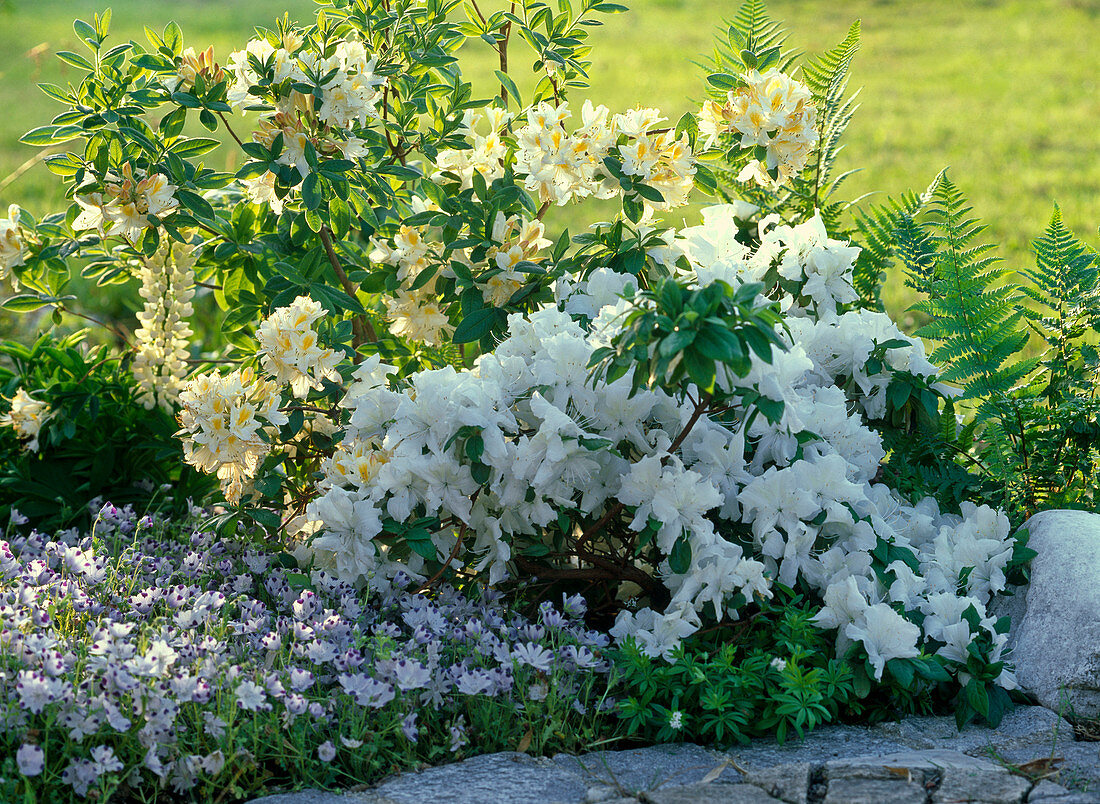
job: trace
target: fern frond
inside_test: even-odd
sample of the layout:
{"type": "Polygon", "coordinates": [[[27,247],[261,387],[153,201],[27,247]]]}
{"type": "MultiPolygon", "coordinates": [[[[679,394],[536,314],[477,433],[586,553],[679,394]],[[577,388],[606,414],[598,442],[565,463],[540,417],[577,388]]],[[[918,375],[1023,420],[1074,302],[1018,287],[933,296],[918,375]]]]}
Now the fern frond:
{"type": "Polygon", "coordinates": [[[816,162],[813,171],[813,207],[820,206],[821,192],[825,186],[840,149],[839,141],[858,106],[855,101],[859,91],[845,100],[849,76],[850,63],[860,47],[861,22],[857,19],[852,25],[846,37],[839,45],[804,64],[802,68],[803,80],[812,93],[817,107],[819,138],[816,162]]]}
{"type": "Polygon", "coordinates": [[[914,333],[935,342],[930,360],[945,366],[942,378],[961,387],[961,400],[977,400],[976,421],[995,437],[997,431],[988,429],[998,421],[998,409],[1033,371],[1038,359],[1022,359],[1019,355],[1029,338],[1020,288],[1008,282],[1010,273],[996,257],[988,254],[991,246],[975,241],[985,228],[972,214],[965,196],[943,173],[936,184],[923,217],[924,240],[918,240],[918,259],[910,270],[911,285],[926,292],[926,298],[913,307],[929,316],[929,322],[914,333]]]}
{"type": "Polygon", "coordinates": [[[1032,243],[1036,256],[1036,268],[1021,271],[1034,285],[1022,288],[1033,303],[1032,328],[1047,345],[1044,361],[1050,380],[1044,392],[1052,402],[1059,402],[1075,391],[1091,391],[1097,367],[1080,342],[1087,332],[1100,328],[1100,275],[1096,256],[1065,227],[1059,207],[1055,206],[1050,223],[1042,235],[1032,243]]]}
{"type": "Polygon", "coordinates": [[[897,199],[890,199],[884,204],[871,207],[854,215],[856,238],[862,249],[853,270],[853,285],[865,306],[881,310],[880,289],[888,269],[899,259],[907,268],[906,284],[927,295],[931,274],[933,249],[926,232],[916,219],[927,207],[943,176],[942,171],[922,194],[907,192],[897,199]]]}
{"type": "MultiPolygon", "coordinates": [[[[731,32],[735,31],[742,39],[749,49],[761,51],[774,47],[782,47],[787,38],[788,33],[779,22],[770,18],[766,10],[766,3],[762,0],[747,0],[739,9],[729,25],[731,32]]],[[[731,40],[735,38],[731,35],[731,40]]]]}

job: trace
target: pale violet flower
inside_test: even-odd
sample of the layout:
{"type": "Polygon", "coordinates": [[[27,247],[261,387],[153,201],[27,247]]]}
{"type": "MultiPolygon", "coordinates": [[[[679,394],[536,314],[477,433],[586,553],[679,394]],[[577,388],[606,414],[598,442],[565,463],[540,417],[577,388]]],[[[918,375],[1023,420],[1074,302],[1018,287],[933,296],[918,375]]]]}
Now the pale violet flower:
{"type": "Polygon", "coordinates": [[[41,774],[45,766],[45,755],[43,749],[36,745],[29,743],[24,743],[19,749],[16,754],[16,760],[19,772],[25,776],[32,777],[41,774]]]}

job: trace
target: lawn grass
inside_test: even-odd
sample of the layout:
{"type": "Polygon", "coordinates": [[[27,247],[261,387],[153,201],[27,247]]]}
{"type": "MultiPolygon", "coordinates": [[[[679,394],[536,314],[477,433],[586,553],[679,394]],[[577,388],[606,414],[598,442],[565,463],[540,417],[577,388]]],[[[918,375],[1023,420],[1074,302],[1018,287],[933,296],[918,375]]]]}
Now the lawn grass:
{"type": "MultiPolygon", "coordinates": [[[[813,53],[836,44],[856,17],[863,20],[864,45],[854,63],[852,88],[863,86],[862,105],[850,129],[841,168],[862,167],[845,188],[847,196],[923,188],[942,167],[950,165],[955,182],[971,196],[976,213],[990,224],[989,236],[1012,267],[1030,263],[1028,242],[1041,231],[1056,200],[1070,228],[1095,246],[1100,175],[1100,88],[1093,44],[1100,39],[1100,5],[1086,0],[1044,0],[997,2],[877,0],[772,0],[769,11],[792,29],[791,45],[813,53]]],[[[737,6],[694,0],[636,0],[630,13],[608,17],[605,27],[593,29],[592,98],[617,110],[641,103],[658,106],[674,121],[701,95],[700,71],[690,62],[709,51],[716,24],[737,6]]],[[[65,82],[73,73],[50,55],[60,49],[79,49],[70,21],[106,5],[88,0],[11,0],[0,21],[0,182],[35,153],[16,141],[23,131],[48,121],[57,106],[34,87],[34,81],[65,82]]],[[[119,41],[132,37],[144,42],[143,24],[159,29],[171,18],[182,24],[186,42],[200,48],[212,43],[221,61],[244,42],[254,24],[266,24],[283,8],[304,21],[316,6],[307,0],[182,0],[114,0],[114,29],[119,41]]],[[[0,207],[16,201],[37,214],[60,203],[60,184],[40,164],[0,190],[0,207]]],[[[491,76],[492,56],[486,44],[469,43],[469,69],[491,76]]],[[[899,315],[911,301],[897,277],[891,277],[886,296],[890,310],[899,315]]],[[[551,219],[551,225],[576,225],[595,218],[566,213],[551,219]]],[[[518,52],[512,63],[524,70],[531,60],[518,52]]]]}

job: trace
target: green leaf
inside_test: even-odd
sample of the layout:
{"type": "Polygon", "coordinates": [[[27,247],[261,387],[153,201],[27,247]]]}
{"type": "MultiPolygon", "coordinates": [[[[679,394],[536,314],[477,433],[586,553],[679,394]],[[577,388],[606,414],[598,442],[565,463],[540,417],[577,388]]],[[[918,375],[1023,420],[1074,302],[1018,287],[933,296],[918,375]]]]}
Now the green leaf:
{"type": "Polygon", "coordinates": [[[59,59],[70,65],[89,72],[94,72],[94,66],[88,59],[78,54],[68,51],[61,51],[56,54],[59,59]]]}
{"type": "Polygon", "coordinates": [[[172,93],[171,98],[175,103],[187,108],[200,108],[202,104],[193,94],[185,92],[179,91],[172,93]]]}
{"type": "Polygon", "coordinates": [[[690,569],[692,556],[691,546],[686,536],[680,536],[675,543],[669,557],[669,565],[672,572],[676,574],[684,574],[690,569]]]}
{"type": "Polygon", "coordinates": [[[184,159],[188,159],[208,153],[219,147],[221,143],[218,140],[209,138],[194,138],[192,139],[180,140],[170,146],[168,150],[184,159]]]}
{"type": "Polygon", "coordinates": [[[348,233],[350,229],[352,221],[352,212],[349,204],[338,196],[334,196],[329,203],[329,217],[333,232],[338,240],[344,239],[348,233]]]}
{"type": "Polygon", "coordinates": [[[181,189],[177,191],[177,197],[182,206],[199,218],[212,221],[216,217],[212,205],[199,195],[189,190],[181,189]]]}
{"type": "Polygon", "coordinates": [[[163,35],[163,42],[165,46],[169,48],[174,56],[179,56],[183,50],[183,38],[181,30],[177,23],[172,21],[165,27],[163,35]]]}
{"type": "Polygon", "coordinates": [[[493,307],[483,307],[466,315],[458,325],[452,337],[452,341],[457,344],[475,342],[490,332],[495,325],[502,319],[502,311],[493,307]]]}
{"type": "Polygon", "coordinates": [[[99,40],[96,30],[90,25],[82,20],[76,19],[73,24],[74,30],[78,37],[92,44],[97,44],[99,40]]]}
{"type": "Polygon", "coordinates": [[[307,210],[315,210],[319,209],[323,202],[324,198],[321,190],[320,177],[315,173],[310,173],[305,179],[301,188],[301,193],[303,201],[307,210]]]}
{"type": "Polygon", "coordinates": [[[267,509],[261,509],[251,509],[249,513],[252,519],[259,524],[269,530],[277,530],[281,524],[281,519],[278,513],[267,509]]]}
{"type": "Polygon", "coordinates": [[[908,689],[912,683],[914,676],[914,668],[911,662],[905,659],[891,659],[886,664],[886,668],[903,689],[908,689]]]}
{"type": "Polygon", "coordinates": [[[740,79],[727,73],[716,73],[707,76],[708,83],[720,90],[726,91],[736,89],[741,83],[740,79]]]}
{"type": "Polygon", "coordinates": [[[988,716],[990,703],[986,685],[974,678],[972,678],[966,686],[965,690],[966,700],[970,707],[984,718],[988,716]]]}
{"type": "Polygon", "coordinates": [[[170,138],[178,136],[182,131],[186,122],[187,109],[181,107],[176,109],[162,118],[158,126],[159,131],[166,137],[170,138]]]}
{"type": "Polygon", "coordinates": [[[38,146],[47,146],[69,141],[79,136],[84,132],[81,127],[73,125],[58,126],[48,125],[35,128],[23,135],[19,141],[26,144],[38,146]]]}
{"type": "Polygon", "coordinates": [[[437,560],[437,550],[434,544],[430,539],[415,539],[409,538],[407,542],[411,549],[426,559],[433,561],[437,560]]]}
{"type": "Polygon", "coordinates": [[[522,108],[523,104],[519,90],[512,78],[500,70],[496,70],[495,74],[498,79],[506,90],[507,94],[513,98],[518,106],[522,108]]]}
{"type": "Polygon", "coordinates": [[[377,168],[373,172],[376,174],[391,176],[399,179],[403,181],[412,181],[421,178],[422,174],[418,171],[412,168],[398,165],[390,165],[377,168]]]}

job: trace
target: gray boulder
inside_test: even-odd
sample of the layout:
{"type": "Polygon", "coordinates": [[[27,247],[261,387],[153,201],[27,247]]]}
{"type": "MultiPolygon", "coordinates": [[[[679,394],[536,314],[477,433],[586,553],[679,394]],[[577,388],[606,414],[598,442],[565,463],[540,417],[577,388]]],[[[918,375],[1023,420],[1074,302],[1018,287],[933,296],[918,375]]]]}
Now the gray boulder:
{"type": "Polygon", "coordinates": [[[999,601],[992,610],[998,615],[1008,614],[1012,619],[1009,646],[1020,688],[1034,695],[1041,704],[1053,710],[1088,718],[1100,716],[1100,515],[1081,511],[1051,510],[1035,515],[1025,525],[1030,534],[1029,546],[1038,553],[1032,564],[1030,584],[1015,590],[1016,595],[999,601]]]}

